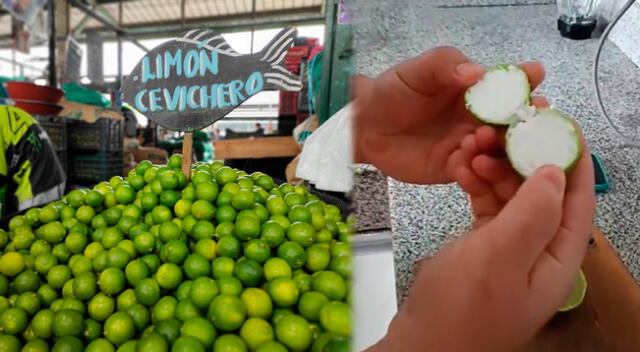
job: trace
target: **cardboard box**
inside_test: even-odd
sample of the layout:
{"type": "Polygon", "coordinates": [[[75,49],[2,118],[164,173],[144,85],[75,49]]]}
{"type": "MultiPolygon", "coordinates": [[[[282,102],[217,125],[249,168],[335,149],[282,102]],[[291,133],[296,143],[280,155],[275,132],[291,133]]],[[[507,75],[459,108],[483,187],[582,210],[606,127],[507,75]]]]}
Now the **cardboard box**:
{"type": "Polygon", "coordinates": [[[84,104],[63,100],[57,104],[63,106],[63,110],[59,114],[59,116],[63,116],[70,119],[82,120],[93,124],[98,118],[110,118],[120,120],[124,120],[124,116],[119,112],[111,109],[98,106],[84,104]]]}
{"type": "Polygon", "coordinates": [[[167,151],[158,148],[148,147],[141,147],[133,152],[134,158],[136,162],[140,162],[144,160],[148,160],[155,164],[164,164],[168,163],[169,156],[167,151]]]}

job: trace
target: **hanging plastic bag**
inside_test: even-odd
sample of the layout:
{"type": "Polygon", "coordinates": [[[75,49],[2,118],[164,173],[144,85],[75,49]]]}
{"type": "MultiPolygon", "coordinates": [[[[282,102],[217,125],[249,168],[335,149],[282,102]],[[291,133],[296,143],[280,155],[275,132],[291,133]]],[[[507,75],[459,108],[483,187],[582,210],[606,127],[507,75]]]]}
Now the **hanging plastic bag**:
{"type": "Polygon", "coordinates": [[[353,185],[353,174],[352,165],[353,161],[351,127],[352,104],[348,104],[310,135],[305,142],[299,158],[300,160],[296,172],[296,176],[315,185],[317,189],[338,192],[349,192],[353,185]]]}

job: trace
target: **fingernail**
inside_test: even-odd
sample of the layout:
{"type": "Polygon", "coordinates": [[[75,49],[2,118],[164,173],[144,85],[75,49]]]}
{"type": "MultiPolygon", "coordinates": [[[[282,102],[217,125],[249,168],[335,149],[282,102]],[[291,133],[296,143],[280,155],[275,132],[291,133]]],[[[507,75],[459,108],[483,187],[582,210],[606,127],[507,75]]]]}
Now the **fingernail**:
{"type": "Polygon", "coordinates": [[[539,175],[544,178],[554,186],[555,186],[559,193],[563,193],[566,185],[566,178],[564,173],[561,169],[556,166],[550,165],[544,166],[538,171],[539,175]]]}
{"type": "Polygon", "coordinates": [[[474,62],[466,62],[460,64],[456,66],[456,73],[462,76],[467,76],[482,73],[484,70],[482,66],[474,62]]]}

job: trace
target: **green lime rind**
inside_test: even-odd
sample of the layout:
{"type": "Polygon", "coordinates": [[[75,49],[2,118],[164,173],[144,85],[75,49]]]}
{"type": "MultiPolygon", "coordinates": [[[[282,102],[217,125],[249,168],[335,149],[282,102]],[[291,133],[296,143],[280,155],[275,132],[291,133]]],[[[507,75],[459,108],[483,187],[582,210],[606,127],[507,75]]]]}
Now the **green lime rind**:
{"type": "Polygon", "coordinates": [[[583,301],[586,294],[587,288],[587,282],[584,274],[581,269],[575,283],[571,294],[565,302],[557,311],[560,312],[565,312],[576,308],[581,305],[583,301]]]}
{"type": "MultiPolygon", "coordinates": [[[[483,116],[475,111],[470,101],[470,97],[473,86],[468,88],[465,94],[465,107],[473,117],[481,123],[496,125],[503,125],[508,126],[517,123],[519,119],[516,112],[504,121],[497,121],[488,117],[483,116]]],[[[524,77],[526,82],[529,82],[526,73],[518,66],[510,64],[499,64],[488,69],[485,74],[501,70],[504,71],[508,71],[512,70],[519,71],[524,77]]],[[[530,99],[531,87],[528,83],[523,86],[525,90],[525,99],[521,105],[527,107],[530,103],[530,99]]]]}
{"type": "MultiPolygon", "coordinates": [[[[545,109],[536,109],[536,115],[543,113],[550,113],[560,118],[568,124],[573,131],[574,139],[576,146],[576,152],[572,161],[562,168],[565,173],[571,172],[578,162],[582,153],[582,144],[580,141],[579,133],[572,119],[558,110],[550,108],[545,109]]],[[[510,138],[514,128],[517,126],[517,123],[510,125],[507,131],[505,137],[506,142],[505,149],[511,165],[520,175],[526,178],[532,174],[528,173],[519,166],[520,165],[517,161],[511,150],[510,138]]],[[[536,119],[536,116],[531,117],[536,119]]]]}

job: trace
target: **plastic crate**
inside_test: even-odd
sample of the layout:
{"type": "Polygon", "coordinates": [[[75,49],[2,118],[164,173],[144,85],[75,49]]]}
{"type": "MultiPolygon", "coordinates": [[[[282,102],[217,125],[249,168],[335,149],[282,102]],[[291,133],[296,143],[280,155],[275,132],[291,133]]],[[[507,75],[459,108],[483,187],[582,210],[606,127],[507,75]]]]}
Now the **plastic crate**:
{"type": "Polygon", "coordinates": [[[279,115],[296,115],[298,108],[298,102],[299,92],[280,91],[279,102],[279,115]]]}
{"type": "Polygon", "coordinates": [[[92,185],[104,181],[109,180],[111,177],[121,175],[123,170],[123,152],[108,152],[102,151],[93,153],[74,153],[69,155],[68,170],[69,168],[69,178],[71,182],[92,185]]]}
{"type": "Polygon", "coordinates": [[[69,150],[94,151],[122,152],[123,150],[124,121],[107,118],[100,118],[94,123],[88,123],[83,121],[73,120],[69,121],[67,128],[68,135],[68,140],[69,150]]]}
{"type": "Polygon", "coordinates": [[[61,164],[64,171],[65,175],[68,175],[68,160],[67,151],[65,150],[61,151],[57,151],[56,153],[59,160],[61,164]]]}
{"type": "Polygon", "coordinates": [[[41,127],[45,130],[56,152],[67,150],[67,127],[66,118],[57,116],[49,115],[34,115],[33,117],[37,120],[41,127]]]}

